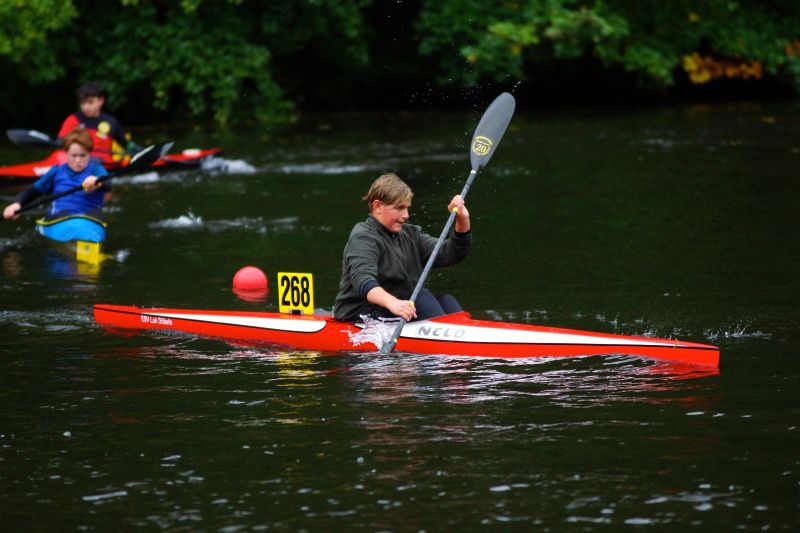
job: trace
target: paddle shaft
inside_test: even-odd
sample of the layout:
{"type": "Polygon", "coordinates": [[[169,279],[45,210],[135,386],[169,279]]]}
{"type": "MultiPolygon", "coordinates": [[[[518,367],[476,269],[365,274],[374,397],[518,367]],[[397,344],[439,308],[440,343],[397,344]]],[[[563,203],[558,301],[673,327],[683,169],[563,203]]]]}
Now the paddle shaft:
{"type": "MultiPolygon", "coordinates": [[[[17,212],[18,215],[45,203],[51,202],[55,200],[83,189],[83,185],[79,185],[55,195],[50,195],[39,198],[20,208],[17,212]]],[[[97,183],[100,183],[115,176],[115,172],[112,172],[105,176],[98,177],[97,183]]]]}
{"type": "MultiPolygon", "coordinates": [[[[431,270],[441,248],[454,223],[457,214],[457,210],[452,210],[446,223],[434,247],[409,300],[413,303],[417,298],[424,285],[428,275],[431,270]]],[[[380,352],[385,355],[392,352],[406,321],[401,318],[395,329],[390,339],[381,348],[380,352]]],[[[472,169],[461,192],[461,197],[465,199],[472,184],[479,171],[476,169],[472,169]]]]}

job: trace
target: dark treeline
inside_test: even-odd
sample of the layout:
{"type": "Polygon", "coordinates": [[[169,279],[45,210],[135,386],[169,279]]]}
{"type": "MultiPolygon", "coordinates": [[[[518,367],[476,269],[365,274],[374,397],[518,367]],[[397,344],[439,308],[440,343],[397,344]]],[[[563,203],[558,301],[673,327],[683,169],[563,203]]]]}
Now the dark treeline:
{"type": "Polygon", "coordinates": [[[74,90],[89,78],[102,82],[108,91],[108,108],[129,124],[191,119],[220,122],[287,120],[301,110],[385,109],[464,105],[504,87],[530,96],[529,101],[609,102],[654,99],[795,95],[800,84],[800,3],[771,0],[526,0],[489,2],[478,0],[269,0],[181,0],[29,0],[23,3],[0,2],[0,96],[4,102],[0,115],[4,123],[37,128],[55,124],[75,107],[74,90]]]}

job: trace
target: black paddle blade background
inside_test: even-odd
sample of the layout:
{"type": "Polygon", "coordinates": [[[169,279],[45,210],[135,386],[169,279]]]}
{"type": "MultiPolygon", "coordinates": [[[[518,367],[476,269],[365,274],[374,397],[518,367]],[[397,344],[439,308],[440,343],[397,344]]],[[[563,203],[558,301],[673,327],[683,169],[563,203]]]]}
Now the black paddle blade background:
{"type": "Polygon", "coordinates": [[[14,143],[20,145],[26,145],[61,148],[61,143],[52,139],[46,134],[34,130],[16,129],[10,129],[6,132],[9,139],[14,143]]]}
{"type": "Polygon", "coordinates": [[[156,145],[152,145],[134,155],[129,164],[118,171],[115,175],[117,175],[122,172],[127,173],[146,168],[148,167],[160,159],[170,150],[173,145],[172,141],[165,143],[156,145]]]}
{"type": "Polygon", "coordinates": [[[470,147],[470,159],[473,170],[479,170],[487,164],[500,143],[515,110],[515,100],[510,93],[504,92],[494,100],[484,113],[476,128],[470,147]]]}

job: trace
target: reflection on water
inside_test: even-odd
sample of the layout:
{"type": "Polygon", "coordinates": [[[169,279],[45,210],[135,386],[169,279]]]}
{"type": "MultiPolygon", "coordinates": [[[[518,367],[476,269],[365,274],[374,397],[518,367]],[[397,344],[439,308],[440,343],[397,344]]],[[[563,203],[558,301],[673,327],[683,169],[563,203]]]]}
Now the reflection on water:
{"type": "MultiPolygon", "coordinates": [[[[54,251],[44,256],[44,268],[50,277],[54,279],[86,281],[89,282],[97,282],[102,269],[104,261],[95,263],[91,262],[79,261],[63,252],[54,251]]],[[[86,286],[74,285],[73,286],[77,290],[86,286]]]]}
{"type": "Polygon", "coordinates": [[[264,235],[268,232],[294,231],[299,220],[297,216],[266,220],[261,217],[240,217],[235,219],[207,220],[189,210],[187,214],[163,220],[149,224],[150,229],[166,229],[191,230],[206,229],[213,233],[218,233],[230,231],[244,231],[259,235],[264,235]]]}
{"type": "MultiPolygon", "coordinates": [[[[220,341],[155,334],[128,337],[98,335],[95,353],[51,366],[47,372],[60,378],[54,395],[29,394],[32,406],[43,414],[61,413],[56,424],[40,426],[27,439],[57,439],[62,455],[50,461],[45,448],[5,441],[27,459],[26,478],[48,486],[51,500],[61,501],[74,485],[86,505],[120,505],[119,513],[133,502],[148,502],[149,515],[130,518],[124,523],[175,526],[198,519],[195,498],[218,502],[201,513],[205,518],[251,516],[251,526],[277,527],[317,519],[351,527],[354,522],[396,528],[398,524],[431,529],[462,523],[465,516],[483,525],[553,523],[670,524],[691,519],[704,521],[703,513],[745,507],[747,488],[739,481],[720,485],[724,476],[693,471],[693,465],[706,464],[719,454],[719,430],[730,413],[720,411],[719,377],[667,364],[623,356],[511,361],[434,356],[362,354],[337,355],[235,346],[220,341]],[[441,504],[452,510],[448,517],[424,518],[441,504]],[[628,468],[631,456],[637,458],[636,474],[628,468]],[[408,508],[424,509],[423,515],[407,514],[408,508]],[[492,512],[476,502],[491,502],[492,512]]],[[[66,315],[28,317],[35,322],[70,322],[66,315]]],[[[78,333],[92,331],[86,316],[78,333]]],[[[5,322],[20,322],[21,316],[5,316],[5,322]]]]}
{"type": "Polygon", "coordinates": [[[507,400],[522,397],[535,397],[563,407],[589,407],[627,401],[663,402],[662,393],[688,392],[696,389],[707,390],[708,384],[704,379],[718,375],[717,369],[653,361],[627,356],[599,356],[563,359],[512,360],[397,354],[393,356],[371,356],[369,361],[355,365],[348,373],[349,378],[364,376],[365,393],[370,401],[386,403],[423,399],[431,397],[451,402],[466,403],[507,400]]]}
{"type": "Polygon", "coordinates": [[[207,173],[237,175],[253,174],[258,171],[252,164],[245,160],[241,159],[235,160],[213,156],[205,158],[202,162],[202,170],[207,173]]]}
{"type": "Polygon", "coordinates": [[[44,274],[39,278],[54,280],[81,281],[94,283],[98,282],[103,266],[110,261],[123,262],[127,256],[127,251],[122,250],[113,256],[106,254],[100,254],[101,261],[80,261],[76,259],[77,251],[74,243],[57,243],[38,237],[31,239],[23,239],[18,244],[21,249],[12,249],[4,252],[0,261],[3,276],[5,280],[26,279],[33,274],[44,274]],[[32,253],[26,253],[25,248],[32,248],[32,253]]]}
{"type": "Polygon", "coordinates": [[[4,254],[2,260],[3,276],[7,279],[12,279],[17,277],[21,274],[23,270],[22,257],[20,253],[13,250],[4,254]]]}
{"type": "Polygon", "coordinates": [[[242,301],[250,303],[265,303],[269,294],[269,288],[255,289],[244,289],[233,287],[232,292],[242,301]]]}

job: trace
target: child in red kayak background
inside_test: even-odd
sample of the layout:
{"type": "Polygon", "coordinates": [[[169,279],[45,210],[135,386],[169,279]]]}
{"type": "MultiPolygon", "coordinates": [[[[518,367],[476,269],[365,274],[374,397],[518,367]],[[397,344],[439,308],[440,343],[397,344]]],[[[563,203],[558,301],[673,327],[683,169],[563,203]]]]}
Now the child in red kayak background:
{"type": "Polygon", "coordinates": [[[104,162],[119,161],[124,155],[125,149],[128,143],[125,133],[116,118],[102,111],[105,101],[105,93],[101,85],[94,81],[87,81],[77,91],[80,110],[68,116],[63,123],[58,134],[59,139],[65,138],[70,131],[77,127],[85,128],[92,137],[94,147],[92,155],[104,162]]]}
{"type": "MultiPolygon", "coordinates": [[[[342,272],[339,291],[334,306],[334,318],[343,321],[356,321],[362,317],[385,318],[400,317],[406,320],[431,318],[463,310],[457,300],[449,294],[436,296],[427,289],[422,289],[415,302],[409,300],[438,239],[422,232],[419,226],[408,224],[410,207],[413,194],[411,188],[396,175],[391,173],[380,176],[373,184],[365,197],[370,213],[366,220],[355,225],[343,252],[342,272]]],[[[448,204],[448,211],[458,208],[454,230],[441,247],[433,266],[446,267],[462,261],[468,254],[472,241],[470,216],[461,196],[456,194],[448,204]]]]}
{"type": "Polygon", "coordinates": [[[58,194],[81,184],[83,189],[53,201],[46,217],[48,219],[55,219],[66,215],[98,213],[105,201],[105,192],[111,189],[109,181],[98,182],[98,178],[108,175],[105,168],[90,156],[93,145],[92,137],[86,129],[79,127],[71,130],[66,136],[63,142],[63,147],[67,155],[67,162],[52,167],[31,186],[20,193],[15,202],[4,208],[3,215],[4,219],[17,219],[20,208],[42,195],[58,194]]]}

